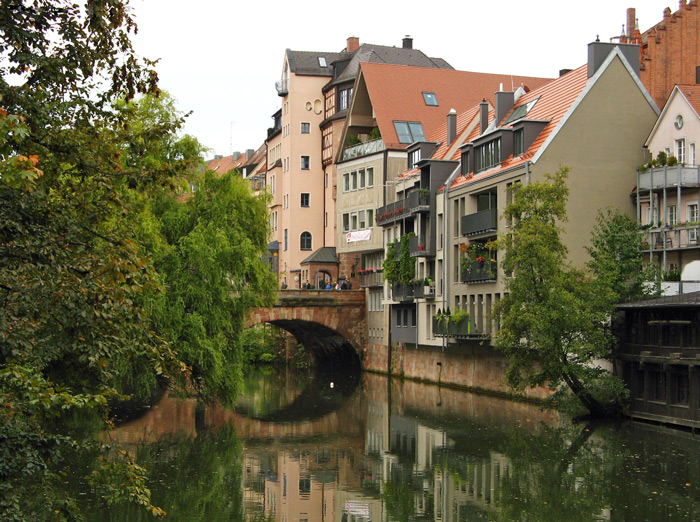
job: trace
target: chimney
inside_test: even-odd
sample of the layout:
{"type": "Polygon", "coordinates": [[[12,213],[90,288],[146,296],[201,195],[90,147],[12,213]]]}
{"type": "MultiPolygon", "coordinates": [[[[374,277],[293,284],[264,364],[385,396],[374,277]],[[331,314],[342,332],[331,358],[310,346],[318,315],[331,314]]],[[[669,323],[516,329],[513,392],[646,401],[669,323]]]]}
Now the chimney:
{"type": "Polygon", "coordinates": [[[357,37],[352,36],[347,38],[346,50],[349,54],[355,51],[359,48],[359,38],[357,37]]]}
{"type": "Polygon", "coordinates": [[[514,102],[514,92],[504,92],[502,89],[502,83],[501,86],[501,90],[495,93],[495,116],[496,124],[500,124],[500,123],[505,117],[508,112],[513,108],[514,102]]]}
{"type": "Polygon", "coordinates": [[[241,155],[242,154],[238,151],[234,152],[233,151],[232,158],[235,161],[239,159],[241,155]]]}
{"type": "Polygon", "coordinates": [[[412,49],[413,47],[413,39],[408,35],[407,35],[403,38],[402,43],[402,47],[405,49],[412,49]]]}
{"type": "Polygon", "coordinates": [[[246,161],[250,160],[254,153],[254,150],[252,149],[247,149],[245,155],[245,157],[246,161]]]}
{"type": "Polygon", "coordinates": [[[488,126],[488,120],[489,104],[484,98],[480,104],[480,134],[483,134],[486,130],[488,126]]]}
{"type": "Polygon", "coordinates": [[[447,115],[447,142],[448,146],[455,140],[457,132],[456,130],[457,126],[456,119],[457,121],[457,112],[453,107],[447,115]]]}
{"type": "Polygon", "coordinates": [[[215,155],[214,158],[214,160],[221,160],[223,157],[223,155],[215,155]]]}
{"type": "Polygon", "coordinates": [[[639,76],[639,70],[640,64],[639,55],[640,51],[638,45],[631,44],[609,43],[597,41],[588,44],[588,78],[591,78],[605,61],[614,48],[618,47],[629,63],[636,75],[639,76]]]}
{"type": "Polygon", "coordinates": [[[626,29],[628,38],[628,43],[631,42],[631,38],[633,35],[636,24],[636,12],[635,8],[627,8],[627,20],[626,29]]]}
{"type": "Polygon", "coordinates": [[[560,69],[559,72],[559,77],[561,77],[568,73],[572,71],[572,69],[568,69],[564,68],[566,69],[560,69]]]}

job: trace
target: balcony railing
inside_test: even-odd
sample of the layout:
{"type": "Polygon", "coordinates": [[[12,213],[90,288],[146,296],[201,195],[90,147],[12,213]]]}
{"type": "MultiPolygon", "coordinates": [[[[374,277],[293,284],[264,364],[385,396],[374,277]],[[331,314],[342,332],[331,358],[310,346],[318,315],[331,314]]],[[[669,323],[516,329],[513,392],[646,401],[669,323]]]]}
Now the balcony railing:
{"type": "Polygon", "coordinates": [[[652,228],[642,232],[643,250],[648,251],[678,250],[687,249],[694,249],[700,246],[699,240],[700,236],[700,225],[680,225],[673,228],[652,228]]]}
{"type": "Polygon", "coordinates": [[[381,286],[383,285],[383,273],[375,271],[371,272],[366,271],[362,271],[358,273],[360,280],[360,286],[363,288],[381,286]]]}
{"type": "Polygon", "coordinates": [[[426,234],[422,234],[417,236],[411,236],[409,239],[409,249],[411,257],[420,257],[435,256],[435,248],[430,236],[426,234]]]}
{"type": "Polygon", "coordinates": [[[286,96],[288,93],[288,83],[289,82],[280,80],[280,81],[275,82],[275,87],[277,91],[279,96],[286,96]]]}
{"type": "Polygon", "coordinates": [[[462,277],[461,281],[465,283],[471,284],[489,282],[494,282],[497,278],[497,261],[484,261],[482,262],[473,262],[466,265],[462,270],[462,277]]]}
{"type": "Polygon", "coordinates": [[[470,215],[462,216],[461,221],[461,230],[463,236],[473,236],[490,233],[496,233],[498,226],[498,215],[496,209],[487,209],[489,210],[480,211],[470,215]]]}
{"type": "Polygon", "coordinates": [[[687,187],[696,187],[700,186],[700,166],[694,167],[688,167],[680,165],[675,165],[649,169],[638,173],[638,191],[660,190],[664,188],[687,187]]]}
{"type": "Polygon", "coordinates": [[[426,286],[423,282],[419,282],[414,285],[414,298],[435,299],[435,286],[431,284],[427,285],[426,286]]]}
{"type": "Polygon", "coordinates": [[[347,160],[376,153],[384,150],[384,143],[382,139],[378,139],[369,141],[345,148],[343,151],[342,159],[347,160]]]}
{"type": "Polygon", "coordinates": [[[410,215],[415,212],[428,211],[430,207],[430,193],[426,191],[412,191],[406,198],[405,198],[377,209],[375,215],[375,220],[378,225],[382,225],[394,222],[410,215]]]}
{"type": "Polygon", "coordinates": [[[437,337],[444,337],[460,339],[481,339],[488,338],[489,334],[478,331],[474,322],[470,317],[465,318],[459,321],[454,321],[444,317],[440,318],[434,316],[432,321],[433,335],[437,337]]]}
{"type": "Polygon", "coordinates": [[[396,282],[392,287],[392,296],[394,301],[403,302],[410,302],[414,300],[415,292],[415,287],[411,285],[407,286],[404,286],[396,282]]]}

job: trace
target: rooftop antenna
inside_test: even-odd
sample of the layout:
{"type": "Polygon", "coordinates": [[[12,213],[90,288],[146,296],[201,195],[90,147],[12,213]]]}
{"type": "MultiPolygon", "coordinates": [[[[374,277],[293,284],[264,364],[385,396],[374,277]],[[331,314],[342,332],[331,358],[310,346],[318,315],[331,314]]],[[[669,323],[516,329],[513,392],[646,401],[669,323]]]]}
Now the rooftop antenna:
{"type": "Polygon", "coordinates": [[[232,141],[233,127],[234,122],[232,120],[230,123],[230,140],[229,155],[232,155],[233,151],[232,141]]]}

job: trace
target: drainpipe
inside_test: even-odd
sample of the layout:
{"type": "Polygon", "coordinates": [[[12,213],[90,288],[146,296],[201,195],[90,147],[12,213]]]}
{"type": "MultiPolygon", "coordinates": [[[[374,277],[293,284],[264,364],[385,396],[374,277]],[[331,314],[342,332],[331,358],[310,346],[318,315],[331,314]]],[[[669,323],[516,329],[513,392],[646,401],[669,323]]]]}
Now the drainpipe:
{"type": "Polygon", "coordinates": [[[525,184],[528,185],[529,185],[530,181],[530,166],[531,162],[528,160],[525,165],[526,171],[525,184]]]}
{"type": "MultiPolygon", "coordinates": [[[[448,266],[449,254],[448,250],[449,238],[448,234],[449,228],[449,216],[448,193],[449,187],[453,181],[461,171],[461,164],[459,164],[445,182],[443,196],[443,210],[444,214],[443,225],[443,283],[443,313],[446,309],[449,299],[449,286],[447,278],[447,274],[450,273],[448,266]]],[[[446,347],[447,336],[443,336],[442,350],[444,351],[446,347]]]]}

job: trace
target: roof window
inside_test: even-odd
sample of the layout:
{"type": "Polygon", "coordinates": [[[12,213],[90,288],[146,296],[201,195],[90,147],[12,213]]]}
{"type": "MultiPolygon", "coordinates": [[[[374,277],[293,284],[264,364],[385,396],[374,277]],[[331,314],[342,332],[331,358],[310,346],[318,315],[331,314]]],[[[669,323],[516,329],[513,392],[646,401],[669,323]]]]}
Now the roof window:
{"type": "Polygon", "coordinates": [[[425,141],[425,137],[421,122],[394,121],[395,129],[400,143],[412,143],[420,141],[425,141]]]}
{"type": "Polygon", "coordinates": [[[508,124],[517,120],[525,117],[529,112],[539,98],[532,100],[527,102],[514,108],[513,110],[504,123],[504,125],[508,124]]]}
{"type": "Polygon", "coordinates": [[[325,57],[318,57],[319,65],[321,67],[327,67],[327,63],[325,57]]]}
{"type": "Polygon", "coordinates": [[[438,106],[438,103],[436,95],[434,92],[422,92],[426,106],[438,106]]]}

